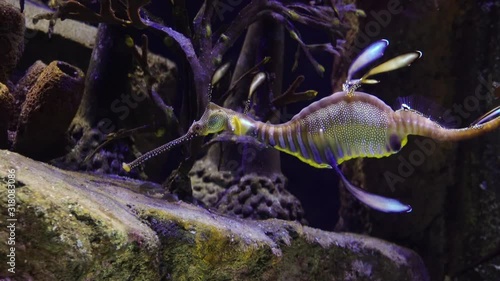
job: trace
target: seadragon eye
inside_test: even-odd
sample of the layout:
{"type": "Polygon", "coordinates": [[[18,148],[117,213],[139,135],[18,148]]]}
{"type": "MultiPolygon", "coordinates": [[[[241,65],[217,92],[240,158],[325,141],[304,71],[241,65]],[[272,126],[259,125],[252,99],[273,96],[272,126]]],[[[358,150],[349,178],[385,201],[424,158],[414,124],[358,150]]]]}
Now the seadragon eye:
{"type": "Polygon", "coordinates": [[[201,130],[201,125],[199,124],[194,124],[193,126],[193,130],[195,133],[199,133],[201,130]]]}

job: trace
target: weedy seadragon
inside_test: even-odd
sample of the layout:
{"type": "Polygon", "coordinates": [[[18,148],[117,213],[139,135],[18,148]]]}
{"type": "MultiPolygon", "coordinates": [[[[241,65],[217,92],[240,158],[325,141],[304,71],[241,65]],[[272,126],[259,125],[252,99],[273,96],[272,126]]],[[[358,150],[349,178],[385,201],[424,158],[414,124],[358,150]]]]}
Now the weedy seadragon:
{"type": "Polygon", "coordinates": [[[279,124],[273,124],[257,121],[247,115],[222,107],[210,102],[201,118],[193,123],[186,134],[141,156],[132,162],[123,164],[123,169],[129,171],[147,160],[197,136],[204,136],[224,131],[240,136],[250,136],[262,143],[294,156],[306,163],[318,168],[330,168],[336,171],[347,189],[359,200],[373,209],[385,212],[410,212],[412,207],[395,199],[383,197],[369,192],[353,185],[345,177],[337,165],[347,160],[360,157],[384,157],[397,153],[407,144],[408,136],[413,135],[428,137],[438,141],[459,141],[479,136],[500,127],[500,106],[483,115],[468,127],[455,129],[445,127],[405,104],[395,111],[378,98],[367,93],[355,91],[362,84],[373,84],[379,81],[368,78],[374,75],[407,66],[423,54],[418,51],[412,52],[395,57],[371,69],[359,79],[351,79],[355,73],[382,56],[389,42],[385,40],[380,40],[367,47],[353,62],[348,71],[347,79],[343,86],[343,91],[334,93],[309,105],[287,122],[279,124]]]}

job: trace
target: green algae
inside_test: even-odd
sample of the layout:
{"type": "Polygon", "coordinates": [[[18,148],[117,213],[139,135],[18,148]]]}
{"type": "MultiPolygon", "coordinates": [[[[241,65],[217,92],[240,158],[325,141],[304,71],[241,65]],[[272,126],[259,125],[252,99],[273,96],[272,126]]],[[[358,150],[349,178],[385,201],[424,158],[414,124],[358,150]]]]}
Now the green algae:
{"type": "Polygon", "coordinates": [[[176,221],[176,217],[168,213],[156,210],[148,210],[141,213],[140,216],[151,223],[151,227],[158,233],[163,249],[161,256],[165,265],[165,269],[173,280],[255,280],[272,267],[273,261],[277,261],[278,257],[272,254],[271,248],[266,243],[248,242],[243,240],[229,230],[226,232],[212,225],[188,221],[176,221]]]}
{"type": "MultiPolygon", "coordinates": [[[[136,280],[155,280],[158,276],[155,265],[155,257],[154,252],[144,251],[145,246],[150,250],[154,250],[140,233],[135,237],[129,232],[126,226],[120,225],[119,219],[102,211],[98,211],[75,194],[74,198],[68,194],[67,188],[63,183],[47,186],[32,185],[28,183],[25,187],[16,188],[16,216],[18,220],[16,224],[16,274],[12,276],[21,280],[28,278],[39,280],[101,280],[112,277],[118,280],[126,280],[132,277],[136,280]]],[[[7,198],[7,186],[3,181],[0,185],[0,198],[7,198]]],[[[2,231],[0,235],[1,241],[6,241],[7,233],[2,231]]],[[[7,249],[2,246],[0,253],[3,257],[6,253],[7,249]]],[[[6,216],[6,209],[2,209],[2,215],[6,216]]],[[[25,173],[19,171],[17,177],[25,173]]]]}
{"type": "MultiPolygon", "coordinates": [[[[413,252],[384,241],[360,235],[332,233],[302,226],[298,223],[273,219],[262,221],[252,221],[222,216],[195,206],[180,202],[170,202],[148,197],[136,192],[144,182],[121,178],[112,178],[82,173],[68,172],[25,158],[17,154],[0,150],[0,178],[5,178],[7,169],[16,169],[16,179],[19,183],[16,192],[18,225],[16,237],[16,275],[7,276],[15,280],[37,279],[41,280],[320,280],[427,280],[426,271],[420,258],[413,252]]],[[[0,187],[0,198],[6,198],[6,184],[2,183],[0,187]]],[[[5,230],[0,229],[0,239],[5,240],[8,234],[5,230]]],[[[0,255],[4,256],[8,250],[2,245],[0,255]]]]}

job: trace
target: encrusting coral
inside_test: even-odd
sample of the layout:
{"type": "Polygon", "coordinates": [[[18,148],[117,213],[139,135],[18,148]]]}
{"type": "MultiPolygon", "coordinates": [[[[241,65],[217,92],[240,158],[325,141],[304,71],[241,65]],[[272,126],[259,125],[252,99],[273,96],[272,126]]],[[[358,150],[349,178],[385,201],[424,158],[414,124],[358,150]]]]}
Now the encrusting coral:
{"type": "Polygon", "coordinates": [[[56,153],[60,153],[64,146],[65,133],[80,103],[83,91],[84,79],[84,74],[80,69],[60,61],[52,61],[42,72],[33,86],[28,92],[20,114],[14,146],[15,151],[36,159],[49,159],[54,157],[56,153]]]}
{"type": "Polygon", "coordinates": [[[219,171],[215,165],[208,159],[204,159],[195,163],[192,170],[189,173],[193,191],[193,197],[202,202],[207,206],[216,209],[222,213],[237,217],[262,220],[263,219],[275,218],[287,220],[294,220],[306,223],[302,206],[299,200],[286,189],[286,177],[279,173],[274,174],[274,176],[264,176],[254,173],[245,175],[241,177],[228,171],[219,171]]]}
{"type": "Polygon", "coordinates": [[[276,218],[294,221],[299,221],[303,224],[307,224],[304,218],[304,212],[300,201],[285,188],[286,182],[286,177],[281,174],[277,174],[274,178],[266,176],[261,176],[250,174],[244,176],[236,183],[229,187],[218,205],[218,209],[224,212],[240,217],[255,219],[263,219],[276,218]]]}
{"type": "Polygon", "coordinates": [[[19,10],[19,9],[3,1],[0,1],[0,82],[6,83],[9,75],[12,70],[17,64],[24,50],[24,42],[25,22],[24,15],[19,10]]]}

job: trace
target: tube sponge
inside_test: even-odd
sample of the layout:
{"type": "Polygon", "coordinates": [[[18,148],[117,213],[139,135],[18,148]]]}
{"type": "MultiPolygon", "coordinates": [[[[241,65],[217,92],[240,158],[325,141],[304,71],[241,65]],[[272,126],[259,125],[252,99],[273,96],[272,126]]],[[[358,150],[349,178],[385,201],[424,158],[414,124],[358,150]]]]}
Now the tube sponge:
{"type": "Polygon", "coordinates": [[[23,52],[24,48],[25,19],[23,14],[19,10],[19,9],[9,4],[4,1],[0,1],[0,82],[6,83],[8,77],[13,68],[16,66],[23,52]]]}
{"type": "Polygon", "coordinates": [[[10,93],[6,85],[0,83],[0,149],[4,149],[8,148],[8,132],[7,132],[9,125],[9,121],[14,105],[14,99],[10,93]]]}
{"type": "MultiPolygon", "coordinates": [[[[47,66],[46,64],[39,60],[29,67],[24,76],[20,79],[12,92],[12,94],[15,100],[13,115],[11,120],[18,120],[23,104],[26,99],[26,96],[29,90],[31,89],[38,79],[40,75],[47,66]]],[[[14,132],[17,128],[17,122],[11,122],[8,128],[14,132]]]]}
{"type": "Polygon", "coordinates": [[[56,154],[64,152],[65,134],[71,121],[75,114],[78,108],[82,97],[84,85],[84,73],[79,69],[66,63],[59,61],[53,61],[43,70],[33,86],[26,95],[26,99],[22,106],[17,128],[17,133],[14,145],[14,150],[29,157],[39,160],[47,160],[59,156],[56,154]]]}

